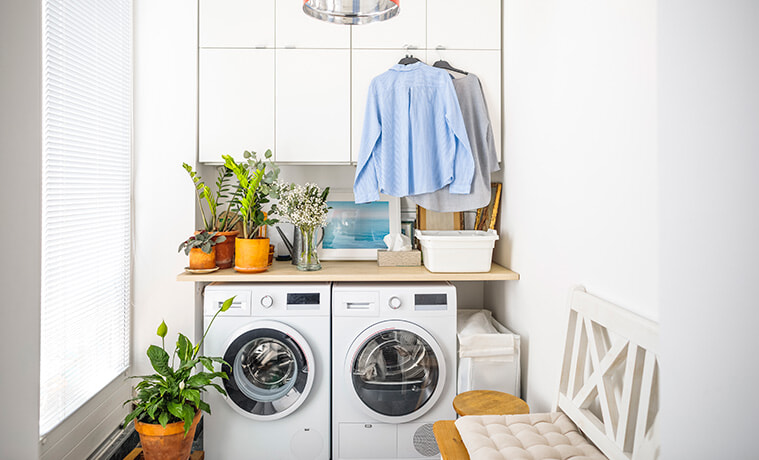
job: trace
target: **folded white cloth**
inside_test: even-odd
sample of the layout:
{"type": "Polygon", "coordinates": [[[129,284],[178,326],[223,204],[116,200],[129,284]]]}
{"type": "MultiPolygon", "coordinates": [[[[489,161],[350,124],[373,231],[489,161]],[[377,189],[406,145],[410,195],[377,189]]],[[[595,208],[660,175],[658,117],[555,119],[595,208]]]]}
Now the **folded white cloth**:
{"type": "Polygon", "coordinates": [[[459,357],[464,358],[468,357],[475,358],[485,358],[496,361],[506,361],[513,360],[514,351],[514,335],[499,333],[492,323],[491,313],[485,309],[474,313],[468,312],[460,312],[458,333],[459,343],[459,357]]]}

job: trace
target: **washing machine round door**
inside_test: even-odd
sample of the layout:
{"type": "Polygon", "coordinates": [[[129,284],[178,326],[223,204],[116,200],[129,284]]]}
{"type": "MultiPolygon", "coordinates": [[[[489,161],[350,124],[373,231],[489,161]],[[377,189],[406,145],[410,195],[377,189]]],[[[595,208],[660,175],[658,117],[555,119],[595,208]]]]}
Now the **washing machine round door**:
{"type": "Polygon", "coordinates": [[[446,365],[442,349],[431,335],[423,328],[413,323],[399,320],[391,320],[377,323],[363,331],[354,341],[347,353],[345,366],[348,385],[362,408],[371,416],[380,421],[399,423],[410,421],[421,416],[432,408],[444,389],[446,365]]]}
{"type": "Polygon", "coordinates": [[[275,420],[286,416],[296,410],[307,398],[314,382],[314,355],[304,337],[288,325],[275,321],[264,320],[255,322],[236,331],[227,342],[223,358],[230,366],[223,366],[229,378],[222,381],[227,394],[227,401],[238,413],[253,419],[275,420]]]}

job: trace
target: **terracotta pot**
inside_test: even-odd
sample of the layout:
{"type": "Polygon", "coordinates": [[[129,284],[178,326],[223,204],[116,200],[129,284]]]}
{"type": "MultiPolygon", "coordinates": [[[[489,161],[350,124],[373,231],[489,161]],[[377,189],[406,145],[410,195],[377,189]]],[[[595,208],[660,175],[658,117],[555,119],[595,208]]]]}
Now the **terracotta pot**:
{"type": "Polygon", "coordinates": [[[192,444],[196,428],[201,416],[201,411],[197,411],[189,431],[185,436],[184,427],[184,422],[179,422],[167,424],[165,428],[158,424],[154,424],[142,423],[135,419],[135,428],[139,435],[145,460],[187,460],[191,453],[192,444]]]}
{"type": "Polygon", "coordinates": [[[214,246],[209,254],[204,252],[199,248],[191,248],[189,256],[189,269],[211,269],[216,267],[216,247],[214,246]]]}
{"type": "Polygon", "coordinates": [[[269,238],[255,238],[251,239],[235,238],[235,264],[234,269],[239,272],[244,273],[255,273],[262,272],[268,269],[269,238]]]}
{"type": "Polygon", "coordinates": [[[231,231],[227,232],[218,232],[217,235],[226,237],[225,241],[216,244],[216,265],[221,269],[232,267],[234,263],[235,241],[238,231],[231,231]]]}

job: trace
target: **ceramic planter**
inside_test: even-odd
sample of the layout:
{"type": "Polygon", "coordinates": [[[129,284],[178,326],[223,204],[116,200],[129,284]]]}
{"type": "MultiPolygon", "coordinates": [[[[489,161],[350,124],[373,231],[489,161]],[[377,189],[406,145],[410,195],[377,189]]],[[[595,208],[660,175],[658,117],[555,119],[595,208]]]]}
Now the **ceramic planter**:
{"type": "Polygon", "coordinates": [[[214,246],[208,254],[204,252],[199,248],[191,248],[189,256],[189,268],[194,270],[205,269],[213,269],[216,265],[216,246],[214,246]]]}
{"type": "Polygon", "coordinates": [[[218,232],[216,236],[224,236],[226,239],[222,242],[218,242],[215,247],[216,249],[216,265],[221,269],[232,267],[234,263],[235,243],[236,237],[239,232],[237,231],[230,231],[228,232],[218,232]]]}
{"type": "Polygon", "coordinates": [[[139,435],[145,460],[187,460],[191,454],[192,444],[196,428],[201,416],[201,412],[197,411],[189,431],[185,436],[184,427],[184,422],[179,422],[167,424],[165,428],[158,424],[151,424],[145,423],[135,420],[135,428],[139,435]]]}
{"type": "Polygon", "coordinates": [[[244,273],[255,273],[262,272],[268,269],[269,245],[269,238],[255,238],[251,239],[235,238],[235,264],[234,269],[239,272],[244,273]]]}

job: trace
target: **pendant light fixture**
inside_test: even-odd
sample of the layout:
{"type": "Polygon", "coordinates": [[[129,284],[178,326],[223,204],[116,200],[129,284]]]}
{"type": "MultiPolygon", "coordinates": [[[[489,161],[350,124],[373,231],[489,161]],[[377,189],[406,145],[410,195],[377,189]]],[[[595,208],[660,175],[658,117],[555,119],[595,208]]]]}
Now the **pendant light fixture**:
{"type": "Polygon", "coordinates": [[[325,21],[340,24],[364,24],[386,20],[396,16],[399,12],[399,0],[304,0],[303,11],[307,14],[315,18],[325,21]]]}

